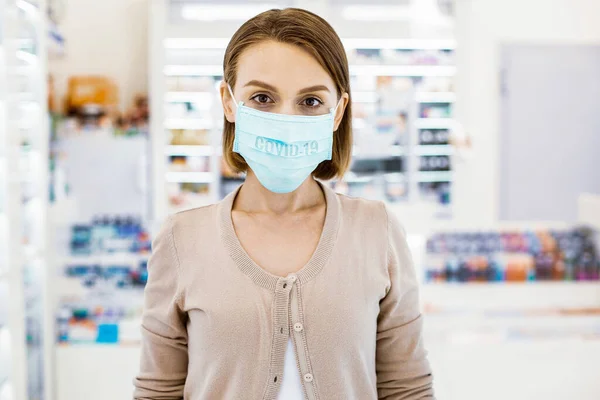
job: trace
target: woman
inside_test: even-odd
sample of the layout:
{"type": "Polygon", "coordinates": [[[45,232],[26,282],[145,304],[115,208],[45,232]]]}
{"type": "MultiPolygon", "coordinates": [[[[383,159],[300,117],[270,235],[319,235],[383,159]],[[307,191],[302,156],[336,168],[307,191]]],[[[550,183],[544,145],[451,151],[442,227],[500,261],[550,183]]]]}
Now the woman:
{"type": "Polygon", "coordinates": [[[221,94],[225,114],[223,157],[234,170],[247,172],[245,184],[218,204],[172,215],[155,241],[145,296],[141,369],[135,381],[135,399],[307,399],[312,400],[433,399],[431,372],[421,340],[422,319],[418,305],[417,282],[403,230],[382,203],[339,196],[319,181],[343,176],[348,167],[352,151],[350,94],[348,65],[342,42],[328,23],[312,13],[297,9],[268,10],[245,23],[234,35],[226,50],[221,94]]]}

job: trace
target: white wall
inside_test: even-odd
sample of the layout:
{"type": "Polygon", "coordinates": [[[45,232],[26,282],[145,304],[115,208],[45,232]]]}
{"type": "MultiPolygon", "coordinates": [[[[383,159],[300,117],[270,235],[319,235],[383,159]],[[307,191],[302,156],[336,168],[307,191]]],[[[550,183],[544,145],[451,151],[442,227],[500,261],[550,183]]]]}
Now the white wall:
{"type": "Polygon", "coordinates": [[[121,108],[130,106],[133,96],[138,93],[147,93],[148,89],[148,5],[147,0],[66,0],[66,14],[60,24],[60,28],[66,40],[65,54],[62,58],[49,60],[49,72],[54,75],[57,100],[61,106],[67,89],[68,77],[74,75],[88,75],[95,74],[107,76],[114,80],[119,89],[119,100],[121,108]]]}
{"type": "Polygon", "coordinates": [[[456,180],[453,199],[457,219],[463,222],[488,224],[493,222],[498,216],[499,204],[499,111],[500,107],[499,84],[499,52],[501,43],[556,44],[600,44],[600,1],[596,0],[457,0],[457,37],[458,43],[457,116],[473,139],[473,150],[470,159],[456,165],[456,180]]]}

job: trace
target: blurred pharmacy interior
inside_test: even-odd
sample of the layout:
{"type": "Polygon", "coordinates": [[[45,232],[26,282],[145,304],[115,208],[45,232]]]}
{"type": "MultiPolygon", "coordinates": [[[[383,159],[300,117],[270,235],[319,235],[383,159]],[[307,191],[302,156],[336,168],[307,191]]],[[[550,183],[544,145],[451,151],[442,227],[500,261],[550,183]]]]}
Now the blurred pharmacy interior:
{"type": "Polygon", "coordinates": [[[222,58],[229,39],[242,22],[265,9],[294,6],[309,9],[328,19],[342,38],[350,61],[355,140],[353,164],[345,179],[329,183],[340,193],[386,201],[405,226],[422,286],[421,299],[425,320],[425,338],[434,372],[437,397],[443,400],[596,400],[600,398],[600,111],[600,0],[0,0],[0,400],[118,400],[131,398],[140,350],[139,322],[152,238],[163,219],[171,213],[218,201],[241,184],[244,178],[231,172],[222,161],[220,149],[223,118],[217,87],[222,78],[222,58]]]}

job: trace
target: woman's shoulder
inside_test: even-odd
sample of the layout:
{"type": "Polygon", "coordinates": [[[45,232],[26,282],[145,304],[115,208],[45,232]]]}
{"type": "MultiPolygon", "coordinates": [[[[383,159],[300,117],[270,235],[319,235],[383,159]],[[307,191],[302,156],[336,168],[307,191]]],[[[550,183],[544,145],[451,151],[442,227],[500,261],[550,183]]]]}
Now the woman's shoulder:
{"type": "Polygon", "coordinates": [[[403,224],[397,213],[392,210],[389,205],[382,201],[372,200],[356,197],[351,197],[346,195],[338,194],[338,198],[340,202],[342,217],[347,221],[351,221],[355,224],[366,228],[371,227],[378,231],[382,230],[386,232],[395,231],[399,231],[404,235],[405,233],[403,224]]]}
{"type": "Polygon", "coordinates": [[[217,205],[214,204],[178,212],[171,215],[166,223],[171,229],[176,241],[187,240],[193,238],[197,238],[206,234],[214,236],[214,233],[217,229],[217,218],[216,220],[217,205]]]}
{"type": "Polygon", "coordinates": [[[383,201],[365,199],[358,197],[353,197],[341,194],[337,194],[340,203],[342,216],[345,219],[349,219],[363,225],[374,225],[378,227],[385,227],[388,222],[388,212],[387,207],[383,201]]]}

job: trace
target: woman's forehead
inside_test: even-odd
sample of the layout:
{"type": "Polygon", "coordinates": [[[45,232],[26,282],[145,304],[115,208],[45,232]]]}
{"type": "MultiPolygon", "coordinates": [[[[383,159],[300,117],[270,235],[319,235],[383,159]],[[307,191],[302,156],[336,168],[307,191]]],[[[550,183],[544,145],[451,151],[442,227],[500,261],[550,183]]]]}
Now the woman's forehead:
{"type": "Polygon", "coordinates": [[[309,86],[322,85],[326,86],[331,90],[335,90],[335,84],[327,72],[312,55],[298,46],[285,43],[270,41],[265,41],[247,48],[240,56],[237,66],[237,76],[236,85],[240,88],[249,82],[255,80],[267,83],[279,90],[289,91],[294,90],[300,90],[309,86]]]}

